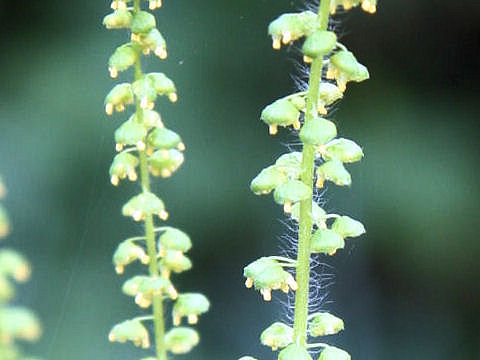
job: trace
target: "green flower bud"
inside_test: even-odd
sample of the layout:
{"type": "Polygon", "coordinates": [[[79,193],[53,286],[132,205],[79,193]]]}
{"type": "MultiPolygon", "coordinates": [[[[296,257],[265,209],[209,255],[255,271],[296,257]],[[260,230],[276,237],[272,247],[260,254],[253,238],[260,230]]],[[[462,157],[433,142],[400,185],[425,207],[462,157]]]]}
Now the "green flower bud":
{"type": "Polygon", "coordinates": [[[316,59],[318,57],[322,57],[328,54],[336,47],[337,37],[335,33],[330,31],[316,31],[309,35],[305,41],[303,45],[302,50],[304,57],[305,62],[312,62],[312,59],[316,59]]]}
{"type": "Polygon", "coordinates": [[[168,150],[176,148],[181,151],[185,151],[185,146],[182,141],[179,135],[175,132],[171,130],[164,128],[157,128],[149,134],[147,141],[148,145],[156,149],[164,150],[168,150]]]}
{"type": "Polygon", "coordinates": [[[146,146],[144,140],[147,134],[147,130],[143,124],[135,121],[128,120],[121,125],[115,132],[115,136],[116,148],[117,151],[122,151],[125,145],[132,145],[136,146],[140,151],[145,150],[146,146]]]}
{"type": "Polygon", "coordinates": [[[281,267],[276,260],[267,257],[263,257],[257,260],[256,260],[244,268],[244,277],[247,277],[246,286],[247,288],[251,288],[253,285],[253,279],[259,276],[266,268],[273,267],[281,267]]]}
{"type": "Polygon", "coordinates": [[[253,193],[257,195],[261,195],[268,194],[276,188],[281,185],[288,181],[288,179],[286,175],[278,170],[276,166],[271,166],[262,170],[252,181],[250,185],[250,188],[253,193]]]}
{"type": "Polygon", "coordinates": [[[308,352],[305,348],[300,346],[296,344],[290,344],[279,353],[278,360],[312,360],[312,359],[308,352]]]}
{"type": "Polygon", "coordinates": [[[3,207],[3,206],[0,205],[0,239],[7,236],[10,230],[9,219],[7,213],[3,207]]]}
{"type": "Polygon", "coordinates": [[[315,118],[310,120],[303,125],[301,130],[299,134],[300,139],[304,144],[315,145],[321,145],[325,144],[329,141],[336,137],[337,131],[335,124],[332,122],[323,118],[315,118]]]}
{"type": "Polygon", "coordinates": [[[351,360],[351,358],[349,354],[345,351],[338,348],[331,346],[327,346],[321,353],[318,359],[319,360],[351,360]]]}
{"type": "Polygon", "coordinates": [[[131,21],[131,29],[132,33],[137,34],[143,34],[147,33],[151,30],[156,27],[156,21],[154,16],[148,12],[144,11],[137,11],[134,15],[131,21]]]}
{"type": "MultiPolygon", "coordinates": [[[[316,202],[312,201],[312,218],[315,224],[319,227],[325,227],[326,216],[327,214],[326,213],[316,202]]],[[[298,222],[300,218],[300,203],[298,202],[293,205],[292,209],[291,218],[296,221],[298,222]]]]}
{"type": "Polygon", "coordinates": [[[163,295],[168,295],[172,299],[176,299],[178,295],[177,291],[169,280],[163,277],[151,277],[145,276],[138,284],[138,288],[137,292],[135,296],[135,303],[139,306],[143,308],[148,308],[152,303],[153,297],[163,295]]]}
{"type": "Polygon", "coordinates": [[[262,332],[260,339],[262,344],[266,346],[271,347],[273,351],[275,351],[280,348],[283,348],[292,343],[293,343],[293,329],[285,324],[280,322],[275,322],[262,332]]]}
{"type": "Polygon", "coordinates": [[[347,186],[351,185],[351,176],[345,168],[340,160],[334,159],[326,162],[317,168],[317,181],[316,185],[318,188],[322,188],[325,180],[331,181],[339,186],[347,186]]]}
{"type": "Polygon", "coordinates": [[[169,228],[163,232],[160,236],[158,240],[159,253],[163,258],[166,249],[171,250],[179,251],[183,253],[189,251],[192,246],[191,239],[187,234],[180,230],[173,228],[169,228]]]}
{"type": "Polygon", "coordinates": [[[281,43],[286,45],[311,33],[319,27],[318,15],[310,11],[304,11],[306,12],[283,14],[271,23],[268,28],[268,34],[272,36],[273,44],[273,48],[277,50],[281,48],[281,43]]]}
{"type": "Polygon", "coordinates": [[[198,315],[205,313],[209,310],[210,304],[208,300],[204,295],[197,293],[187,293],[183,294],[180,294],[173,307],[173,324],[176,326],[180,325],[182,317],[187,316],[189,324],[196,324],[198,321],[198,315]]]}
{"type": "Polygon", "coordinates": [[[109,171],[111,182],[115,187],[119,184],[119,180],[127,178],[131,181],[136,181],[138,177],[136,171],[136,167],[138,166],[139,162],[138,158],[130,153],[123,152],[115,156],[109,171]]]}
{"type": "Polygon", "coordinates": [[[148,264],[150,259],[145,252],[143,248],[137,245],[133,241],[127,240],[119,244],[113,256],[113,261],[117,273],[121,275],[124,271],[124,267],[137,260],[139,260],[144,264],[148,264]]]}
{"type": "Polygon", "coordinates": [[[31,270],[30,265],[24,256],[16,251],[9,249],[4,249],[0,251],[0,275],[9,276],[13,278],[17,281],[22,282],[27,281],[31,274],[31,270]]]}
{"type": "Polygon", "coordinates": [[[350,140],[342,138],[338,138],[340,139],[335,139],[326,144],[324,152],[322,153],[322,157],[327,160],[337,159],[344,163],[350,163],[354,162],[359,161],[363,158],[364,154],[360,146],[359,146],[354,142],[350,140]]]}
{"type": "Polygon", "coordinates": [[[291,213],[293,204],[299,201],[306,200],[311,197],[312,192],[310,188],[302,182],[298,180],[289,180],[289,181],[281,185],[275,189],[274,194],[274,200],[279,204],[284,205],[284,213],[291,213]]]}
{"type": "Polygon", "coordinates": [[[165,344],[167,349],[174,354],[184,354],[190,352],[192,348],[198,344],[200,339],[198,333],[193,329],[186,327],[178,327],[170,330],[165,336],[165,344]]]}
{"type": "Polygon", "coordinates": [[[151,79],[154,87],[158,95],[161,96],[167,95],[171,102],[176,102],[178,98],[176,88],[173,81],[166,76],[165,74],[161,73],[151,73],[146,76],[151,79]]]}
{"type": "Polygon", "coordinates": [[[136,81],[132,85],[132,90],[138,100],[139,98],[141,108],[144,109],[152,110],[154,106],[157,96],[153,82],[149,77],[144,77],[136,81]]]}
{"type": "Polygon", "coordinates": [[[301,124],[299,119],[300,117],[300,113],[298,109],[289,101],[285,99],[280,99],[269,105],[262,111],[261,116],[261,120],[265,122],[269,127],[269,133],[274,136],[278,131],[278,126],[286,127],[292,125],[296,130],[300,129],[301,124]]]}
{"type": "Polygon", "coordinates": [[[327,109],[324,107],[332,104],[343,97],[343,93],[336,85],[326,82],[322,82],[319,88],[318,111],[320,114],[325,115],[327,114],[327,109]]]}
{"type": "Polygon", "coordinates": [[[131,24],[132,16],[132,14],[127,10],[117,10],[112,13],[104,17],[103,21],[104,27],[105,25],[107,29],[118,29],[129,28],[131,24]]]}
{"type": "Polygon", "coordinates": [[[155,152],[150,156],[149,161],[149,168],[152,175],[156,176],[160,176],[164,178],[169,177],[183,164],[184,160],[184,156],[180,151],[173,149],[169,150],[159,150],[155,152]]]}
{"type": "Polygon", "coordinates": [[[155,27],[146,34],[138,34],[133,36],[134,41],[139,44],[142,48],[144,54],[147,55],[152,51],[156,54],[155,55],[161,59],[166,59],[167,57],[166,42],[164,38],[159,31],[155,27]]]}
{"type": "Polygon", "coordinates": [[[114,111],[121,112],[125,110],[125,106],[134,103],[134,95],[130,83],[123,83],[117,85],[110,91],[106,97],[105,102],[105,110],[108,115],[112,115],[114,111]]]}
{"type": "Polygon", "coordinates": [[[191,260],[182,253],[178,251],[172,250],[166,250],[165,255],[159,262],[163,276],[169,277],[171,270],[175,273],[179,273],[190,270],[192,268],[192,264],[191,260]]]}
{"type": "Polygon", "coordinates": [[[15,294],[15,289],[10,282],[5,276],[1,275],[0,276],[0,304],[7,301],[11,300],[15,294]]]}
{"type": "Polygon", "coordinates": [[[154,194],[150,192],[144,192],[132,198],[123,206],[122,211],[123,216],[131,216],[135,221],[139,221],[143,220],[146,216],[153,215],[157,215],[161,220],[165,220],[168,218],[168,214],[165,209],[163,201],[154,194]]]}
{"type": "Polygon", "coordinates": [[[347,216],[342,216],[337,218],[332,225],[332,230],[340,234],[344,237],[357,237],[365,233],[366,231],[362,223],[347,216]]]}
{"type": "Polygon", "coordinates": [[[343,249],[345,245],[345,242],[342,236],[336,232],[330,229],[319,229],[312,235],[311,245],[311,249],[312,253],[320,253],[327,254],[331,256],[335,254],[338,249],[343,249]]]}
{"type": "Polygon", "coordinates": [[[135,51],[130,43],[121,46],[116,49],[114,53],[109,60],[109,70],[111,78],[116,78],[118,75],[118,71],[125,71],[135,63],[137,55],[136,55],[135,51]]]}
{"type": "Polygon", "coordinates": [[[8,343],[16,339],[28,341],[36,341],[40,336],[42,331],[39,320],[35,314],[27,308],[17,307],[5,307],[0,310],[0,327],[2,335],[2,340],[8,343]]]}
{"type": "Polygon", "coordinates": [[[130,296],[135,296],[138,294],[140,286],[145,280],[149,278],[150,277],[142,275],[140,276],[135,276],[125,281],[122,287],[122,292],[127,295],[130,296]]]}
{"type": "Polygon", "coordinates": [[[346,88],[346,83],[350,81],[360,82],[369,79],[369,74],[368,70],[364,65],[360,64],[351,52],[342,50],[331,57],[327,74],[327,78],[332,79],[336,79],[338,86],[343,93],[346,88]]]}
{"type": "Polygon", "coordinates": [[[302,157],[302,152],[292,152],[285,154],[281,155],[276,161],[275,166],[277,170],[287,175],[289,179],[298,179],[301,173],[302,157]]]}
{"type": "Polygon", "coordinates": [[[127,320],[123,322],[118,324],[113,327],[109,334],[109,340],[112,342],[118,342],[123,343],[127,341],[132,341],[135,346],[140,346],[146,349],[150,347],[149,334],[147,330],[141,322],[137,320],[127,320]]]}
{"type": "Polygon", "coordinates": [[[336,334],[340,332],[340,331],[344,329],[344,324],[343,320],[329,313],[320,313],[315,315],[309,324],[309,332],[311,336],[316,337],[336,334]]]}

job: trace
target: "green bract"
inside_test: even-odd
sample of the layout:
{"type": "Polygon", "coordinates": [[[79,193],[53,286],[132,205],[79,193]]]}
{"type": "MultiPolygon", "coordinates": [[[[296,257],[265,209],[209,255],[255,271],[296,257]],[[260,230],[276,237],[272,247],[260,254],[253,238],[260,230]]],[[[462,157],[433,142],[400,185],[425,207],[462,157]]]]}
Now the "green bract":
{"type": "Polygon", "coordinates": [[[273,49],[280,49],[282,43],[287,44],[309,34],[319,27],[318,16],[314,13],[310,11],[304,11],[306,12],[283,14],[271,23],[268,28],[268,34],[273,38],[273,49]]]}
{"type": "Polygon", "coordinates": [[[337,131],[336,127],[334,123],[328,120],[321,118],[315,118],[304,124],[299,134],[300,139],[304,144],[315,145],[322,145],[333,139],[337,135],[337,131]]]}
{"type": "Polygon", "coordinates": [[[141,322],[136,320],[127,320],[123,322],[118,324],[113,327],[109,334],[109,340],[113,342],[115,341],[120,342],[124,342],[129,341],[133,342],[135,346],[140,346],[143,348],[148,348],[150,345],[149,335],[148,332],[141,322]]]}
{"type": "Polygon", "coordinates": [[[335,48],[337,40],[336,34],[334,32],[326,31],[319,30],[309,35],[303,44],[302,51],[305,57],[306,62],[310,62],[314,59],[320,56],[321,57],[328,54],[335,48]]]}
{"type": "Polygon", "coordinates": [[[350,360],[351,358],[349,354],[345,351],[335,347],[331,346],[329,346],[322,351],[318,359],[319,360],[350,360]]]}
{"type": "Polygon", "coordinates": [[[344,163],[350,163],[358,161],[362,159],[364,155],[362,149],[356,143],[352,141],[347,139],[339,138],[331,141],[325,146],[325,151],[321,154],[325,160],[337,159],[344,163]]]}
{"type": "Polygon", "coordinates": [[[126,10],[117,10],[110,14],[104,17],[103,23],[106,27],[108,29],[116,29],[129,28],[131,23],[132,17],[130,11],[126,10]]]}
{"type": "Polygon", "coordinates": [[[342,216],[337,218],[332,225],[332,230],[340,234],[344,237],[357,237],[365,233],[366,231],[362,223],[347,216],[342,216]]]}
{"type": "Polygon", "coordinates": [[[278,360],[312,360],[312,359],[308,352],[304,347],[294,344],[290,344],[280,352],[278,356],[278,360]]]}
{"type": "Polygon", "coordinates": [[[175,354],[181,354],[188,353],[192,348],[198,344],[199,340],[199,336],[197,332],[193,329],[186,327],[180,327],[170,330],[165,336],[165,343],[168,350],[175,354]]]}
{"type": "Polygon", "coordinates": [[[282,172],[280,172],[276,166],[271,166],[264,169],[251,181],[250,188],[255,195],[261,195],[268,194],[279,186],[283,184],[288,181],[288,177],[282,172]]]}
{"type": "Polygon", "coordinates": [[[328,180],[340,186],[347,186],[351,185],[351,177],[343,165],[341,161],[336,159],[331,160],[326,162],[319,167],[318,167],[316,172],[317,176],[317,187],[322,188],[325,180],[328,180]]]}
{"type": "Polygon", "coordinates": [[[311,249],[312,253],[322,253],[330,255],[334,255],[338,249],[343,249],[345,245],[344,239],[341,235],[334,231],[330,229],[319,229],[312,235],[311,245],[311,249]]]}
{"type": "Polygon", "coordinates": [[[275,322],[262,332],[260,339],[262,344],[272,348],[273,352],[279,348],[283,348],[292,343],[293,341],[293,329],[285,324],[280,322],[275,322]]]}
{"type": "Polygon", "coordinates": [[[344,324],[343,320],[329,313],[320,313],[315,315],[312,319],[309,324],[309,332],[311,336],[315,337],[335,334],[339,332],[344,329],[344,324]]]}
{"type": "Polygon", "coordinates": [[[284,127],[288,126],[292,126],[296,129],[300,129],[300,111],[289,100],[285,99],[280,99],[269,105],[263,110],[261,116],[261,120],[265,122],[269,127],[269,131],[271,135],[275,135],[277,132],[277,127],[280,126],[284,127]]]}
{"type": "Polygon", "coordinates": [[[293,203],[304,200],[306,200],[312,195],[312,190],[306,185],[302,182],[298,180],[289,180],[289,181],[281,185],[275,189],[274,194],[274,200],[279,204],[284,205],[284,209],[285,213],[291,213],[292,209],[293,203]]]}

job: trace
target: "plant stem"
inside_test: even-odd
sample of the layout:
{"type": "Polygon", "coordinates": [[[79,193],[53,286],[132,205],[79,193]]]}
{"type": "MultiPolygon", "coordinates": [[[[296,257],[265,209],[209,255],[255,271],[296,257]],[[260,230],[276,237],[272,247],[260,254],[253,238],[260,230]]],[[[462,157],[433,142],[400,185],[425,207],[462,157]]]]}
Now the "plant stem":
{"type": "MultiPolygon", "coordinates": [[[[162,360],[167,360],[164,338],[165,334],[165,329],[163,309],[163,300],[161,295],[154,296],[152,306],[157,359],[162,360]]],[[[153,217],[152,215],[147,215],[144,220],[145,226],[145,233],[148,257],[150,258],[149,269],[150,276],[155,277],[159,276],[159,272],[157,260],[157,254],[155,242],[155,235],[153,217]]],[[[146,151],[139,151],[140,180],[143,192],[150,192],[150,181],[146,151]]],[[[141,50],[137,49],[135,65],[135,80],[139,80],[143,75],[141,60],[141,50]]],[[[139,122],[143,121],[143,111],[137,98],[136,105],[136,115],[139,122]]],[[[140,11],[140,0],[134,0],[134,13],[140,11]]],[[[146,143],[146,138],[143,142],[146,143]]]]}
{"type": "MultiPolygon", "coordinates": [[[[310,269],[311,240],[313,224],[312,214],[312,196],[308,199],[300,202],[299,235],[297,262],[296,279],[298,286],[295,298],[294,333],[294,338],[297,344],[306,347],[309,291],[310,269]]],[[[315,118],[318,113],[317,107],[319,91],[319,87],[322,79],[323,61],[323,57],[318,57],[312,61],[307,100],[305,118],[305,123],[315,118]]],[[[301,181],[313,190],[313,183],[315,152],[314,146],[305,144],[303,148],[302,157],[302,168],[301,181]]],[[[321,30],[326,30],[328,25],[328,21],[330,0],[320,0],[319,13],[321,26],[321,30]]]]}

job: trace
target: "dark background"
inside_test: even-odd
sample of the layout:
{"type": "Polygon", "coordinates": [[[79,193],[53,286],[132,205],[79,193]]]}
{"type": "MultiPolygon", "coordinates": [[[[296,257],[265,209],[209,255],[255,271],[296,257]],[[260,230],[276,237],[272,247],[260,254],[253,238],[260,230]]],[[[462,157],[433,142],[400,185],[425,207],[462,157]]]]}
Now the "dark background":
{"type": "MultiPolygon", "coordinates": [[[[347,330],[329,340],[348,349],[355,359],[480,359],[479,205],[478,124],[480,4],[477,0],[454,1],[383,0],[375,17],[356,10],[343,17],[339,29],[343,41],[370,70],[371,81],[352,85],[334,115],[340,134],[362,144],[367,155],[362,163],[350,166],[354,181],[351,189],[330,188],[325,196],[326,209],[359,218],[367,225],[367,236],[353,241],[334,259],[327,259],[336,277],[324,307],[345,318],[347,330]]],[[[50,360],[131,359],[142,353],[130,345],[109,344],[106,337],[112,324],[139,313],[132,300],[121,294],[120,287],[126,277],[115,276],[110,257],[121,238],[139,234],[141,228],[119,214],[122,204],[137,190],[134,185],[110,186],[107,171],[114,153],[113,132],[125,115],[107,118],[103,111],[104,94],[114,85],[108,77],[106,62],[113,49],[127,39],[124,32],[106,32],[100,24],[110,5],[105,1],[0,1],[0,170],[10,190],[6,202],[15,228],[7,243],[24,252],[34,264],[33,280],[22,288],[17,302],[34,307],[44,321],[43,340],[27,349],[50,360]]],[[[194,270],[174,278],[180,291],[204,291],[212,301],[212,309],[199,323],[203,343],[190,355],[177,357],[199,359],[236,359],[245,353],[271,360],[276,356],[259,344],[258,336],[266,326],[283,315],[280,303],[265,304],[258,294],[243,288],[242,267],[261,255],[277,254],[283,231],[281,208],[268,198],[256,198],[248,189],[249,180],[284,151],[288,136],[269,137],[265,126],[258,120],[261,109],[275,99],[292,92],[297,55],[294,51],[273,52],[266,31],[267,24],[278,15],[302,4],[283,0],[195,1],[167,0],[157,15],[159,27],[167,38],[170,57],[166,62],[148,61],[148,70],[165,72],[176,81],[181,100],[175,105],[160,102],[165,123],[180,133],[187,145],[186,164],[170,179],[156,181],[155,189],[165,201],[172,217],[168,223],[183,228],[194,240],[194,270]]]]}

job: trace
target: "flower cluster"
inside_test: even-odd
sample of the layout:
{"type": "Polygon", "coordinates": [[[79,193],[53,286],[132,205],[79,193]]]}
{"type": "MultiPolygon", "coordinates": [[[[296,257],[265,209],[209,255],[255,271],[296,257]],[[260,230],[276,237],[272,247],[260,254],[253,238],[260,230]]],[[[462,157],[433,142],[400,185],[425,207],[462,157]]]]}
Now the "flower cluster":
{"type": "MultiPolygon", "coordinates": [[[[12,249],[2,248],[0,251],[0,359],[17,360],[27,359],[17,345],[17,341],[34,341],[38,339],[41,333],[41,326],[37,317],[30,309],[9,304],[15,295],[15,291],[14,282],[22,283],[28,280],[31,272],[30,265],[23,255],[12,249]]],[[[9,234],[9,225],[7,213],[4,208],[0,204],[0,241],[9,234]]],[[[4,196],[6,191],[3,184],[0,179],[0,199],[4,196]]],[[[31,360],[35,358],[28,357],[31,360]]]]}
{"type": "MultiPolygon", "coordinates": [[[[180,326],[185,316],[189,324],[197,324],[199,315],[208,311],[210,304],[204,295],[197,293],[179,293],[170,279],[171,273],[182,273],[193,266],[186,254],[192,246],[190,237],[181,230],[166,226],[156,227],[155,221],[166,221],[169,216],[163,200],[150,190],[150,176],[168,178],[183,164],[185,147],[180,135],[166,127],[160,114],[154,107],[162,96],[174,103],[178,100],[177,90],[173,81],[163,73],[155,72],[145,74],[142,70],[141,58],[152,53],[162,60],[168,58],[165,39],[157,28],[156,18],[149,12],[142,9],[143,0],[114,0],[111,5],[113,12],[105,17],[103,22],[107,29],[126,29],[130,32],[129,42],[118,47],[109,59],[108,68],[111,77],[115,78],[128,69],[134,69],[134,78],[132,82],[124,81],[114,86],[105,99],[105,110],[108,115],[125,111],[129,105],[134,106],[135,110],[115,131],[116,155],[109,170],[111,183],[116,187],[124,179],[134,182],[140,182],[141,192],[126,202],[122,209],[122,214],[145,225],[144,235],[127,239],[119,244],[113,256],[114,267],[118,274],[124,274],[126,266],[136,262],[148,266],[148,273],[134,276],[124,282],[122,289],[125,294],[134,298],[135,303],[142,309],[151,309],[151,314],[124,321],[114,326],[109,333],[109,340],[113,342],[131,342],[136,346],[147,349],[154,343],[156,352],[155,356],[142,359],[167,359],[167,353],[180,354],[189,352],[199,341],[199,334],[190,327],[180,326]],[[172,310],[173,328],[166,332],[164,317],[164,308],[167,299],[173,301],[172,310]],[[145,321],[154,321],[154,341],[145,325],[145,321]]],[[[159,9],[163,3],[159,0],[148,0],[149,10],[159,9]]]]}
{"type": "MultiPolygon", "coordinates": [[[[262,111],[260,118],[267,126],[271,135],[277,134],[280,126],[297,132],[303,151],[293,151],[282,155],[271,165],[265,168],[251,181],[250,188],[255,195],[266,195],[272,193],[274,201],[282,206],[285,213],[298,224],[298,246],[296,259],[274,256],[260,258],[244,268],[245,286],[260,291],[265,301],[271,301],[272,290],[295,291],[294,325],[276,322],[263,331],[260,337],[261,342],[275,351],[279,349],[278,360],[313,360],[308,349],[323,348],[317,360],[350,360],[350,355],[343,350],[324,343],[309,343],[308,339],[336,334],[344,329],[343,320],[327,312],[308,314],[311,254],[332,256],[345,247],[345,239],[358,237],[365,233],[365,228],[360,222],[348,216],[329,214],[314,201],[315,188],[322,189],[327,181],[339,186],[350,186],[352,182],[351,176],[344,164],[360,161],[364,155],[362,148],[356,142],[338,136],[337,126],[329,117],[331,106],[344,97],[348,82],[360,82],[369,78],[369,72],[344,45],[338,42],[336,34],[328,29],[329,16],[339,9],[348,10],[358,5],[371,14],[376,11],[376,0],[320,0],[318,13],[307,11],[282,15],[269,24],[268,32],[272,39],[274,49],[278,50],[283,46],[302,40],[301,48],[304,62],[310,66],[310,76],[308,89],[276,100],[262,111]]],[[[256,360],[247,355],[239,360],[256,360]]]]}

